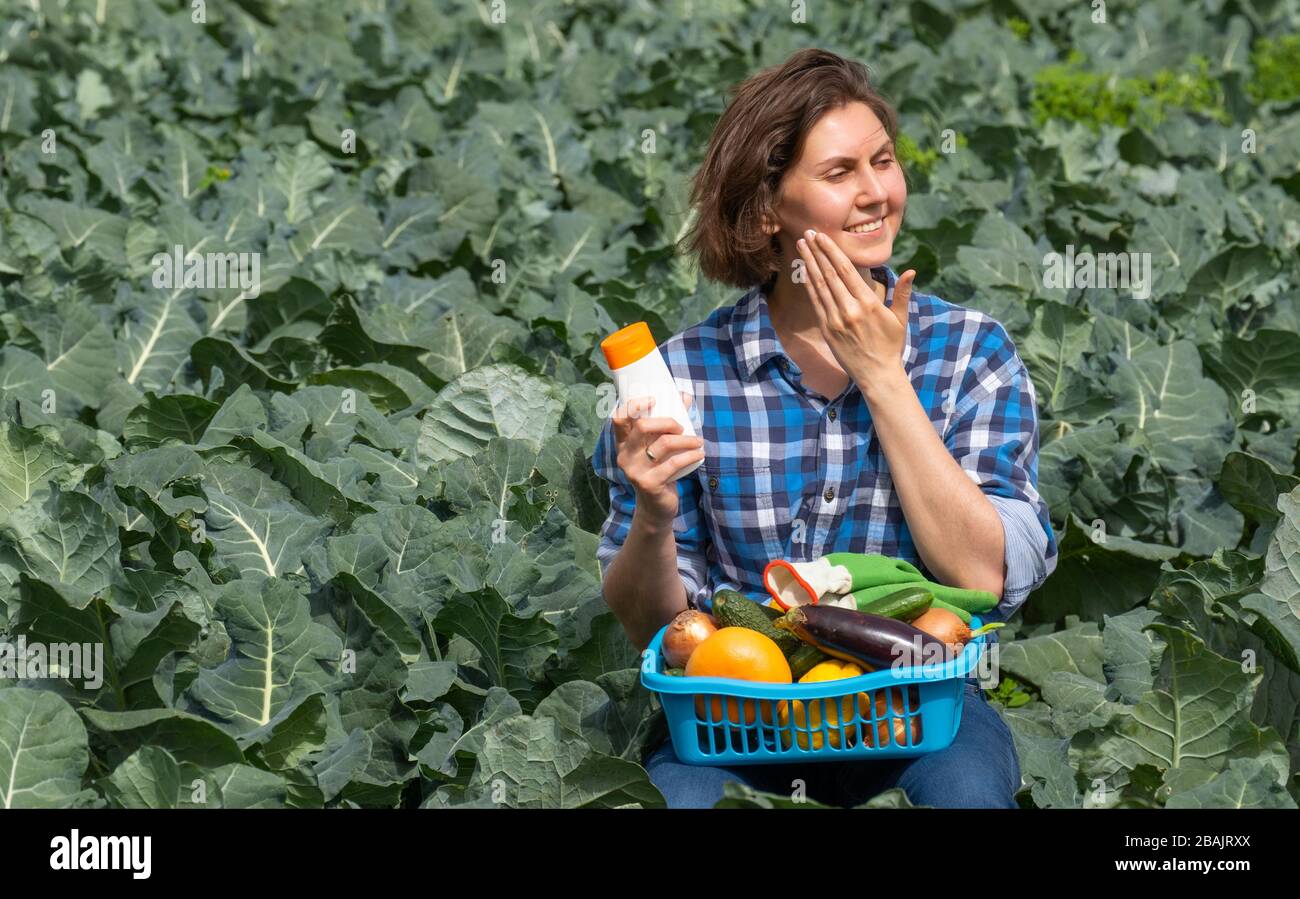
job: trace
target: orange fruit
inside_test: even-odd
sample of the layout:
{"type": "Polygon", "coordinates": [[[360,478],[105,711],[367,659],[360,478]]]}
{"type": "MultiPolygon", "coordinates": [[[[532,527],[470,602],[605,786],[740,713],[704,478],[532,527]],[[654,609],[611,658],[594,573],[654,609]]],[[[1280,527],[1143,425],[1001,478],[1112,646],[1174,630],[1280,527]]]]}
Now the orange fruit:
{"type": "MultiPolygon", "coordinates": [[[[688,660],[685,671],[686,676],[711,676],[763,682],[792,683],[792,675],[787,660],[775,642],[763,634],[748,628],[732,626],[721,628],[698,645],[688,660]]],[[[739,724],[742,705],[745,724],[752,724],[755,717],[754,701],[727,697],[727,720],[739,724]]],[[[723,697],[715,696],[711,702],[711,716],[705,716],[704,696],[697,696],[695,705],[697,714],[702,720],[721,722],[723,697]]],[[[772,723],[771,703],[765,700],[762,704],[764,723],[772,723]]]]}

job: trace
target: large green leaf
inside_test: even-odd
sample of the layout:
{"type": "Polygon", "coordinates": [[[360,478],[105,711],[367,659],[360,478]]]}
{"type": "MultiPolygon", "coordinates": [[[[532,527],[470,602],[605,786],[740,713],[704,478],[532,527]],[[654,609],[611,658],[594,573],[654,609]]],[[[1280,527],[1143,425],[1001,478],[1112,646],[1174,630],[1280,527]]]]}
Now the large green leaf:
{"type": "Polygon", "coordinates": [[[468,787],[461,791],[439,790],[427,807],[491,807],[503,804],[513,807],[553,808],[611,808],[638,802],[643,807],[662,806],[662,798],[638,764],[595,753],[582,739],[565,735],[562,722],[552,717],[519,715],[497,722],[477,735],[479,764],[468,787]]]}
{"type": "Polygon", "coordinates": [[[127,382],[143,390],[166,390],[189,359],[192,345],[201,335],[200,329],[189,315],[180,296],[181,290],[163,289],[133,296],[127,317],[123,324],[118,345],[118,362],[127,382]]]}
{"type": "Polygon", "coordinates": [[[1282,514],[1277,507],[1279,495],[1291,493],[1300,483],[1300,477],[1278,471],[1266,461],[1246,453],[1234,452],[1226,456],[1219,478],[1220,488],[1229,502],[1250,519],[1258,523],[1270,526],[1276,524],[1282,514]]]}
{"type": "Polygon", "coordinates": [[[558,389],[547,381],[530,375],[515,365],[497,364],[478,368],[458,378],[445,388],[425,415],[418,448],[423,460],[435,462],[476,455],[494,435],[525,440],[539,449],[558,429],[565,402],[558,389]]]}
{"type": "Polygon", "coordinates": [[[334,173],[320,149],[313,143],[305,141],[296,145],[292,153],[282,152],[276,158],[273,177],[269,186],[283,197],[285,220],[290,224],[297,224],[307,218],[313,211],[312,196],[334,178],[334,173]]]}
{"type": "Polygon", "coordinates": [[[964,247],[957,251],[957,259],[966,277],[976,284],[1016,288],[1028,295],[1042,291],[1042,281],[1040,276],[1041,260],[1030,239],[1024,230],[997,211],[986,216],[977,228],[970,248],[964,247]]]}
{"type": "Polygon", "coordinates": [[[1082,752],[1080,771],[1089,777],[1102,778],[1112,798],[1128,783],[1131,772],[1139,765],[1152,765],[1163,772],[1184,767],[1221,772],[1233,757],[1257,757],[1269,761],[1279,782],[1286,778],[1288,763],[1276,733],[1258,729],[1250,720],[1248,708],[1261,675],[1244,673],[1239,662],[1213,654],[1196,635],[1175,626],[1152,624],[1167,645],[1159,674],[1152,687],[1131,711],[1103,729],[1097,742],[1082,752]]]}
{"type": "Polygon", "coordinates": [[[115,371],[115,338],[95,311],[83,303],[27,314],[23,325],[39,340],[47,371],[61,392],[65,392],[81,402],[97,404],[115,371]]]}
{"type": "Polygon", "coordinates": [[[1169,472],[1184,472],[1195,468],[1207,473],[1213,471],[1231,446],[1235,430],[1227,398],[1220,386],[1202,375],[1200,359],[1194,344],[1187,341],[1173,341],[1164,346],[1146,346],[1116,360],[1116,369],[1110,381],[1117,405],[1114,417],[1118,423],[1142,432],[1149,438],[1154,459],[1169,472]]]}
{"type": "Polygon", "coordinates": [[[1072,517],[1058,541],[1058,556],[1055,571],[1041,589],[1032,594],[1025,607],[1026,618],[1035,621],[1054,621],[1073,614],[1095,621],[1106,615],[1116,615],[1127,611],[1148,597],[1157,580],[1161,562],[1177,556],[1177,550],[1112,534],[1104,527],[1105,519],[1090,527],[1072,517]],[[1102,592],[1097,589],[1097,583],[1107,584],[1108,589],[1102,592]]]}
{"type": "Polygon", "coordinates": [[[117,755],[124,758],[143,746],[157,746],[165,749],[177,760],[205,767],[215,767],[242,761],[243,756],[235,740],[207,718],[170,708],[156,708],[131,711],[109,712],[90,708],[81,714],[89,727],[117,748],[117,755]]]}
{"type": "Polygon", "coordinates": [[[1202,354],[1207,370],[1225,389],[1233,401],[1234,410],[1240,419],[1254,413],[1283,415],[1292,420],[1300,409],[1300,346],[1300,335],[1288,331],[1262,329],[1247,340],[1232,334],[1225,335],[1221,347],[1205,350],[1202,354]]]}
{"type": "Polygon", "coordinates": [[[231,734],[246,735],[289,713],[307,696],[330,685],[335,677],[331,670],[341,662],[342,642],[331,630],[311,620],[307,599],[287,581],[268,577],[260,582],[236,582],[223,589],[213,611],[223,622],[233,644],[235,656],[216,668],[201,670],[191,690],[194,700],[221,720],[231,734]]]}
{"type": "Polygon", "coordinates": [[[1258,758],[1235,758],[1230,760],[1226,770],[1197,787],[1181,792],[1172,793],[1166,802],[1165,808],[1275,808],[1296,809],[1297,805],[1279,780],[1276,768],[1269,761],[1258,758]]]}
{"type": "Polygon", "coordinates": [[[316,517],[294,500],[288,488],[256,469],[228,462],[212,462],[203,474],[203,490],[209,507],[204,517],[207,537],[215,544],[218,555],[247,576],[275,577],[300,571],[304,550],[331,529],[329,523],[316,517]]]}
{"type": "Polygon", "coordinates": [[[50,440],[48,435],[39,431],[25,429],[11,421],[0,421],[0,518],[6,517],[16,509],[22,506],[43,490],[52,477],[57,479],[63,471],[67,461],[62,448],[50,440]]]}
{"type": "Polygon", "coordinates": [[[1242,607],[1259,614],[1276,633],[1282,643],[1280,656],[1294,670],[1300,673],[1300,487],[1278,498],[1277,509],[1281,517],[1273,534],[1265,559],[1265,574],[1258,593],[1242,599],[1242,607]]]}
{"type": "Polygon", "coordinates": [[[999,662],[1002,669],[1019,680],[1038,684],[1056,673],[1067,672],[1083,676],[1099,683],[1104,682],[1102,667],[1103,651],[1101,635],[1095,623],[1089,622],[1081,624],[1076,621],[1062,631],[1022,639],[1000,646],[999,662]]]}
{"type": "Polygon", "coordinates": [[[134,753],[119,765],[108,778],[105,790],[113,806],[124,808],[176,808],[180,805],[181,782],[181,772],[176,760],[164,749],[147,745],[134,753]]]}
{"type": "Polygon", "coordinates": [[[68,807],[79,794],[81,780],[89,760],[86,730],[76,713],[63,699],[51,693],[21,688],[0,689],[0,808],[68,807]]]}
{"type": "Polygon", "coordinates": [[[110,264],[121,264],[125,262],[125,240],[128,222],[119,216],[97,209],[79,206],[62,200],[42,198],[28,194],[19,205],[21,209],[49,226],[56,234],[61,248],[66,251],[84,249],[110,264]]]}
{"type": "Polygon", "coordinates": [[[119,554],[120,546],[116,524],[96,501],[84,493],[63,490],[53,483],[49,494],[34,496],[13,510],[8,519],[0,524],[0,536],[5,537],[17,565],[29,575],[53,585],[77,608],[84,608],[97,595],[102,594],[121,579],[119,554]]]}
{"type": "Polygon", "coordinates": [[[432,622],[432,627],[441,634],[460,637],[470,643],[479,653],[477,663],[492,684],[504,687],[521,698],[526,710],[540,700],[543,692],[542,667],[553,654],[556,637],[555,629],[538,614],[525,618],[513,614],[496,591],[490,588],[471,594],[462,594],[451,598],[432,622]]]}

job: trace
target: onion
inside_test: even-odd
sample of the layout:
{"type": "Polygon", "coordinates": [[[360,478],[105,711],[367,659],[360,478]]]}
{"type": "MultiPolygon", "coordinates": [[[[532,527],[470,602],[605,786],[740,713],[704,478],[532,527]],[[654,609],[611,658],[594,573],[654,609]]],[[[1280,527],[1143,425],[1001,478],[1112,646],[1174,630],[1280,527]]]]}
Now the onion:
{"type": "MultiPolygon", "coordinates": [[[[887,700],[884,690],[877,691],[874,704],[877,721],[874,732],[864,726],[864,742],[868,747],[885,746],[890,742],[891,730],[893,744],[900,747],[919,744],[921,737],[921,722],[919,714],[906,718],[907,712],[919,709],[919,695],[915,686],[910,686],[909,690],[909,704],[904,707],[903,694],[899,688],[890,688],[891,698],[887,700]],[[893,715],[890,714],[889,701],[893,702],[893,715]],[[908,739],[909,725],[911,733],[910,743],[908,739]]],[[[864,700],[859,699],[859,712],[866,723],[868,712],[864,705],[864,700]]]]}
{"type": "Polygon", "coordinates": [[[699,610],[689,609],[678,614],[669,626],[662,642],[662,653],[667,667],[684,667],[697,646],[719,629],[711,616],[699,610]]]}
{"type": "Polygon", "coordinates": [[[957,615],[945,609],[932,607],[924,613],[910,622],[912,626],[946,643],[954,655],[960,653],[965,643],[969,642],[972,636],[969,626],[957,615]]]}

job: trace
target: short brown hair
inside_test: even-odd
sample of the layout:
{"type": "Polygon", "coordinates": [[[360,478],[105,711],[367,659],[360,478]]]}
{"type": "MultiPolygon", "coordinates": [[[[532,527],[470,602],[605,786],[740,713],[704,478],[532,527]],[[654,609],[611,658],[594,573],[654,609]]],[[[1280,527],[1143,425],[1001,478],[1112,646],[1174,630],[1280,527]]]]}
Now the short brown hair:
{"type": "Polygon", "coordinates": [[[763,70],[729,89],[732,99],[715,126],[700,167],[693,180],[690,201],[699,213],[689,233],[679,245],[679,252],[698,254],[701,272],[710,279],[744,289],[772,280],[781,268],[778,237],[763,232],[761,214],[774,212],[783,175],[798,159],[809,131],[826,112],[857,100],[867,105],[880,120],[891,140],[897,137],[897,113],[891,104],[872,86],[867,66],[822,49],[806,48],[793,53],[783,64],[763,70]]]}

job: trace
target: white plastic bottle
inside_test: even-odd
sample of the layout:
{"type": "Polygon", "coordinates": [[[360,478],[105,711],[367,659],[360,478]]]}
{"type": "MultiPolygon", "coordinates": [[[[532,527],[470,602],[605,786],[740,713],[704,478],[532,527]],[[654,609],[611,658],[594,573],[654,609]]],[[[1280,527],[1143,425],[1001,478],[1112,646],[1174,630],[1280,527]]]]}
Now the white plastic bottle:
{"type": "MultiPolygon", "coordinates": [[[[622,405],[632,398],[650,396],[655,398],[654,404],[647,414],[651,417],[669,417],[681,424],[685,436],[696,436],[697,432],[692,419],[698,419],[698,412],[693,405],[689,412],[681,398],[677,384],[657,347],[647,323],[640,321],[621,329],[603,340],[601,346],[618,390],[618,404],[622,405]]],[[[693,472],[702,464],[702,459],[679,470],[673,480],[693,472]]]]}

